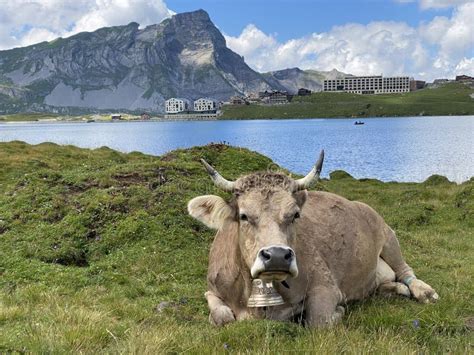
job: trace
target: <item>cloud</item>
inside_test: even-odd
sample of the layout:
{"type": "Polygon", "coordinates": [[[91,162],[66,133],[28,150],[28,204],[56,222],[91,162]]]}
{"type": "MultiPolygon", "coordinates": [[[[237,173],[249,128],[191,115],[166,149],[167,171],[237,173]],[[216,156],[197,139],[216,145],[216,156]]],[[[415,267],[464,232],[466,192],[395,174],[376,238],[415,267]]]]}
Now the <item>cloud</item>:
{"type": "Polygon", "coordinates": [[[281,43],[277,39],[275,35],[264,33],[254,25],[248,25],[238,37],[225,36],[229,47],[244,57],[249,65],[259,71],[270,71],[295,66],[305,69],[330,70],[334,68],[357,75],[368,74],[378,74],[391,75],[408,74],[418,78],[430,80],[437,77],[453,76],[457,71],[464,69],[472,74],[472,59],[474,55],[474,2],[457,7],[449,18],[441,16],[436,17],[431,21],[414,28],[402,22],[385,21],[373,22],[366,25],[354,23],[334,27],[328,32],[316,33],[300,38],[281,43]]]}
{"type": "Polygon", "coordinates": [[[470,3],[473,1],[471,0],[395,0],[396,2],[403,3],[408,3],[419,2],[420,8],[424,10],[431,9],[439,9],[459,6],[465,4],[470,3]]]}
{"type": "Polygon", "coordinates": [[[428,9],[432,8],[436,9],[452,7],[459,6],[465,4],[472,3],[472,0],[420,0],[420,7],[423,9],[428,9]]]}
{"type": "Polygon", "coordinates": [[[460,74],[470,73],[474,73],[474,58],[463,58],[458,64],[455,69],[455,73],[459,75],[460,74]]]}
{"type": "Polygon", "coordinates": [[[138,22],[142,27],[151,24],[157,23],[174,14],[166,5],[163,0],[77,0],[73,1],[55,0],[7,0],[2,2],[0,14],[0,49],[5,49],[17,46],[23,46],[59,37],[69,36],[82,31],[92,31],[98,28],[106,26],[123,25],[133,21],[138,22]]]}

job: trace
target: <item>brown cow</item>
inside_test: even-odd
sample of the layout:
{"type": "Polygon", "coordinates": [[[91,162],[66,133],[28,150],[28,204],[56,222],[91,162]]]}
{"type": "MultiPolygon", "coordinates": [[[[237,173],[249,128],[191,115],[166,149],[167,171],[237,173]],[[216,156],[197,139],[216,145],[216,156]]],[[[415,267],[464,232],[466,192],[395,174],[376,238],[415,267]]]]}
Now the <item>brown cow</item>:
{"type": "Polygon", "coordinates": [[[208,275],[208,291],[205,295],[209,304],[211,324],[221,325],[237,320],[256,318],[287,320],[301,316],[309,326],[322,326],[332,324],[341,319],[344,309],[341,305],[350,300],[360,300],[377,291],[386,294],[398,294],[413,297],[423,303],[436,302],[438,294],[427,284],[416,278],[412,270],[403,259],[398,241],[394,232],[374,210],[365,204],[349,200],[331,193],[305,190],[319,177],[325,153],[321,152],[319,160],[307,176],[297,181],[281,173],[263,172],[243,176],[234,182],[224,179],[217,171],[204,161],[205,166],[215,184],[224,190],[234,193],[230,203],[218,196],[208,195],[195,198],[188,203],[189,214],[217,232],[210,251],[208,275]],[[283,298],[284,304],[272,307],[250,308],[247,304],[252,288],[252,280],[257,278],[267,281],[272,280],[276,290],[283,298]]]}

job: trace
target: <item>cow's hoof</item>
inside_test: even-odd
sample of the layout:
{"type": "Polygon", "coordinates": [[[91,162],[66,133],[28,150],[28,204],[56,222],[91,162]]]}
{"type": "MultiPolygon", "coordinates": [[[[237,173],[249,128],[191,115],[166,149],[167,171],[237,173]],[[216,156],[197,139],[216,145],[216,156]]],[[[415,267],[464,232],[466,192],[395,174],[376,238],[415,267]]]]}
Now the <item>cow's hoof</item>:
{"type": "Polygon", "coordinates": [[[214,309],[211,312],[209,316],[209,321],[210,319],[211,324],[218,326],[222,326],[231,322],[235,321],[235,317],[232,311],[229,307],[225,306],[219,306],[214,309]]]}
{"type": "Polygon", "coordinates": [[[339,323],[342,319],[345,313],[345,308],[342,306],[337,306],[335,311],[332,316],[329,322],[329,325],[333,325],[339,323]]]}
{"type": "Polygon", "coordinates": [[[418,279],[414,279],[410,284],[409,288],[412,295],[416,300],[422,303],[435,303],[440,298],[433,288],[424,282],[418,279]]]}

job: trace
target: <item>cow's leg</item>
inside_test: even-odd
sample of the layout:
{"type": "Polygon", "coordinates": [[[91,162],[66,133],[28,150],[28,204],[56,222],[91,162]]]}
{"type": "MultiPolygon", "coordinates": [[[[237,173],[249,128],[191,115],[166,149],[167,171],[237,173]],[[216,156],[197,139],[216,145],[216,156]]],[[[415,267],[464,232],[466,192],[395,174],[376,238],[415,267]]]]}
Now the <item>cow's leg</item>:
{"type": "Polygon", "coordinates": [[[386,296],[399,295],[410,297],[411,295],[409,288],[404,284],[399,282],[395,282],[396,278],[395,272],[392,269],[382,258],[379,258],[376,271],[376,276],[377,292],[382,295],[386,296]]]}
{"type": "Polygon", "coordinates": [[[222,326],[228,323],[235,321],[235,317],[230,307],[223,302],[222,299],[217,296],[211,291],[207,291],[205,294],[208,304],[210,311],[209,320],[213,325],[222,326]]]}
{"type": "Polygon", "coordinates": [[[324,327],[332,325],[340,321],[344,313],[344,308],[338,305],[341,301],[341,293],[333,288],[327,288],[319,287],[310,292],[305,300],[306,322],[309,327],[324,327]]]}
{"type": "Polygon", "coordinates": [[[435,302],[440,298],[433,288],[424,282],[417,279],[412,269],[404,260],[401,251],[399,243],[394,232],[390,228],[387,234],[387,239],[380,255],[384,260],[394,271],[397,279],[407,285],[413,297],[423,303],[435,302]]]}
{"type": "Polygon", "coordinates": [[[266,318],[273,320],[286,321],[294,319],[298,316],[303,312],[304,307],[305,306],[301,303],[293,305],[288,306],[286,305],[282,306],[270,307],[266,312],[266,318]]]}

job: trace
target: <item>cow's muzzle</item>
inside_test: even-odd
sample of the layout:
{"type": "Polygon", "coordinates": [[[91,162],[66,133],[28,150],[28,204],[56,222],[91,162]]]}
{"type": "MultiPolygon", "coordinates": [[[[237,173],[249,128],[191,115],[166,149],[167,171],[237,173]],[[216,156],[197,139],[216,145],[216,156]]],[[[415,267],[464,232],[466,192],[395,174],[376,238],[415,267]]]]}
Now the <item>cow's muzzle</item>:
{"type": "Polygon", "coordinates": [[[260,249],[258,253],[255,261],[251,269],[251,275],[253,278],[257,278],[277,280],[281,281],[285,279],[289,276],[296,277],[298,274],[298,268],[297,268],[295,252],[291,248],[284,246],[271,246],[260,249]]]}

